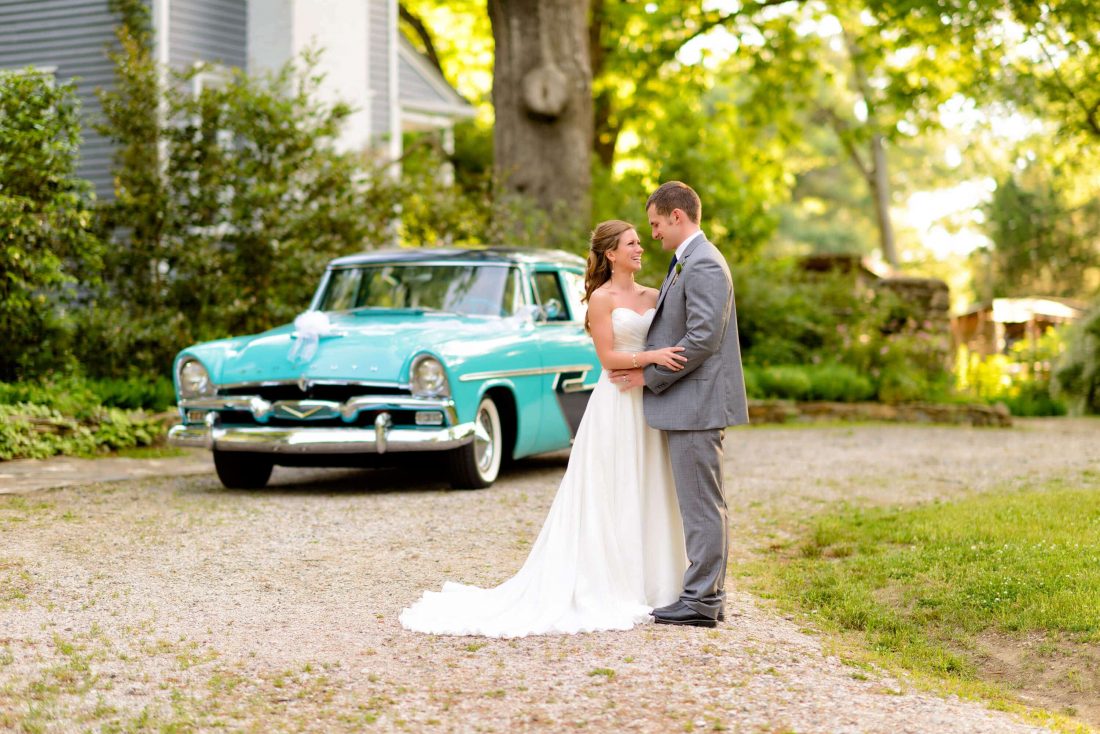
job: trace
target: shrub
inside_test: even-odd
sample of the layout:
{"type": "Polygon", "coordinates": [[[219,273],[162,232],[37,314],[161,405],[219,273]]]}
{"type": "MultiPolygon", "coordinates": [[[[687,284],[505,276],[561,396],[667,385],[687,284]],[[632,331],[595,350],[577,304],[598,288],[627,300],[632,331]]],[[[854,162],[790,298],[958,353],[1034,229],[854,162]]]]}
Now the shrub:
{"type": "Polygon", "coordinates": [[[164,376],[153,378],[135,377],[115,379],[91,379],[72,376],[65,376],[41,380],[10,383],[0,383],[0,404],[32,404],[49,409],[78,420],[88,419],[102,412],[102,408],[116,408],[124,410],[162,412],[170,408],[175,402],[174,388],[171,380],[164,376]]]}
{"type": "Polygon", "coordinates": [[[879,400],[886,403],[896,403],[917,401],[923,399],[933,391],[931,386],[923,374],[918,370],[902,365],[892,365],[883,369],[879,378],[878,395],[879,400]]]}
{"type": "Polygon", "coordinates": [[[748,364],[744,364],[743,369],[747,397],[750,399],[761,399],[767,397],[762,391],[760,373],[760,369],[748,364]]]}
{"type": "Polygon", "coordinates": [[[807,368],[811,383],[810,398],[818,400],[848,402],[853,402],[871,399],[875,394],[875,387],[870,379],[849,366],[840,364],[824,364],[811,366],[807,368]]]}
{"type": "Polygon", "coordinates": [[[1079,414],[1100,414],[1100,301],[1096,301],[1084,318],[1070,327],[1066,339],[1067,347],[1055,370],[1055,381],[1057,393],[1066,398],[1073,412],[1079,414]]]}
{"type": "Polygon", "coordinates": [[[113,408],[101,409],[84,419],[69,417],[48,406],[25,403],[0,404],[0,460],[27,458],[47,458],[57,454],[91,456],[104,451],[154,444],[164,432],[163,425],[157,421],[143,416],[132,416],[113,408]]]}
{"type": "Polygon", "coordinates": [[[1064,415],[1067,411],[1066,400],[1055,392],[1052,376],[1052,368],[1064,350],[1064,341],[1058,329],[1051,328],[1037,340],[1024,339],[1014,344],[1007,354],[982,356],[970,353],[965,347],[960,348],[956,357],[955,383],[960,396],[992,403],[1003,403],[1014,416],[1047,416],[1064,415]]]}
{"type": "Polygon", "coordinates": [[[0,383],[0,405],[32,405],[79,421],[91,418],[101,406],[99,398],[86,381],[72,377],[58,377],[46,380],[9,383],[0,383]]]}
{"type": "Polygon", "coordinates": [[[762,399],[817,400],[851,402],[872,399],[875,394],[875,387],[871,380],[847,365],[833,364],[811,365],[781,365],[761,368],[750,365],[745,366],[746,390],[750,398],[762,399]]]}
{"type": "Polygon", "coordinates": [[[850,319],[856,311],[857,299],[849,282],[843,284],[839,278],[808,279],[791,261],[767,260],[738,266],[733,272],[738,311],[738,325],[744,360],[748,364],[761,366],[799,364],[808,364],[816,352],[836,346],[839,324],[850,319]]]}
{"type": "Polygon", "coordinates": [[[74,272],[80,272],[82,283],[94,282],[98,268],[99,242],[90,234],[91,216],[90,185],[75,176],[75,163],[79,140],[79,107],[73,84],[55,84],[51,75],[28,69],[21,71],[0,71],[0,243],[0,375],[0,379],[15,379],[67,366],[67,330],[62,315],[65,302],[76,297],[74,272]]]}
{"type": "Polygon", "coordinates": [[[1059,416],[1067,414],[1067,406],[1065,402],[1052,394],[1049,385],[1027,382],[1005,395],[998,401],[1004,404],[1012,415],[1022,417],[1059,416]]]}
{"type": "Polygon", "coordinates": [[[812,388],[812,382],[804,367],[793,365],[765,367],[759,372],[760,389],[765,396],[769,398],[797,400],[804,400],[810,396],[812,388]]]}
{"type": "Polygon", "coordinates": [[[103,406],[135,411],[142,410],[161,412],[168,410],[175,404],[175,392],[173,382],[168,377],[160,376],[151,378],[139,377],[94,380],[89,383],[90,388],[98,397],[103,406]]]}
{"type": "Polygon", "coordinates": [[[945,400],[950,392],[950,375],[946,358],[949,335],[945,328],[937,329],[923,319],[920,308],[889,289],[861,289],[850,275],[805,273],[791,261],[774,260],[740,265],[734,272],[739,328],[745,366],[759,366],[759,395],[784,393],[783,397],[850,401],[877,398],[893,402],[927,399],[945,400]],[[799,378],[789,377],[790,384],[780,385],[787,373],[768,378],[768,367],[798,365],[812,382],[807,392],[799,378]],[[815,366],[824,358],[830,363],[815,366]]]}

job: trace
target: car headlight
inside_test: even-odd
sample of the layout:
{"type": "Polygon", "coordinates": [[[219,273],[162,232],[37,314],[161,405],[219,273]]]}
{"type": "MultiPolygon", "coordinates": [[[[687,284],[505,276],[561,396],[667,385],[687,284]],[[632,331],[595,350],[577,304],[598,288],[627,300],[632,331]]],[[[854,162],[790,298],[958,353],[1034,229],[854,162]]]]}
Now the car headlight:
{"type": "Polygon", "coordinates": [[[214,386],[205,367],[196,359],[188,359],[182,363],[179,369],[179,382],[180,396],[184,398],[192,398],[212,395],[216,392],[214,386]]]}
{"type": "Polygon", "coordinates": [[[413,361],[410,371],[410,383],[413,395],[419,397],[436,397],[449,395],[449,385],[444,367],[436,358],[424,354],[413,361]]]}

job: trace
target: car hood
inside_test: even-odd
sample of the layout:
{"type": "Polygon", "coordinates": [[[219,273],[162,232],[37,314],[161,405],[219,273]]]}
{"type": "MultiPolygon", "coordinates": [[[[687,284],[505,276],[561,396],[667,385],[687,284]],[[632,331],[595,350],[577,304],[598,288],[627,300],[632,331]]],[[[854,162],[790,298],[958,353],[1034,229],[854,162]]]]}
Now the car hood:
{"type": "Polygon", "coordinates": [[[273,380],[295,380],[304,377],[315,380],[346,380],[397,383],[406,381],[408,364],[415,354],[427,351],[441,356],[452,369],[460,364],[471,347],[479,353],[510,329],[501,329],[509,320],[431,312],[373,310],[348,313],[329,313],[330,333],[319,337],[313,355],[309,356],[308,339],[303,339],[292,323],[256,335],[205,343],[186,350],[181,354],[199,358],[209,371],[213,382],[221,385],[273,380]]]}

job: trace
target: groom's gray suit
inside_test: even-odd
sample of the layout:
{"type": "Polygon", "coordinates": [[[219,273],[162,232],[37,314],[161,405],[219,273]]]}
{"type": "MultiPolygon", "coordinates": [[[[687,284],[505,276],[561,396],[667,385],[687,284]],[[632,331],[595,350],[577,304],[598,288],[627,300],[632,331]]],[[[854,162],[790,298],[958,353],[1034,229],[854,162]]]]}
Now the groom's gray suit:
{"type": "Polygon", "coordinates": [[[650,426],[666,432],[685,533],[687,554],[690,564],[685,574],[681,601],[698,613],[714,619],[725,605],[724,584],[728,550],[727,512],[722,483],[722,441],[726,426],[748,423],[747,405],[740,353],[733,289],[729,268],[721,253],[699,232],[690,240],[678,262],[678,271],[671,271],[662,286],[647,340],[647,350],[680,345],[687,360],[682,370],[674,372],[655,365],[645,367],[644,413],[650,426]]]}

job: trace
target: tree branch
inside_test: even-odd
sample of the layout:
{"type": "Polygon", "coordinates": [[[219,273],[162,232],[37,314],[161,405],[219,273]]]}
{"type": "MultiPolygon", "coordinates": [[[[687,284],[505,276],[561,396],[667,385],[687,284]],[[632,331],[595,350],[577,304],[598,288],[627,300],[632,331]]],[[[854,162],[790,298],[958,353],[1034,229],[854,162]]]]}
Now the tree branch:
{"type": "Polygon", "coordinates": [[[845,25],[841,22],[841,30],[846,49],[850,59],[856,83],[856,87],[867,108],[868,122],[873,121],[875,107],[870,86],[864,66],[861,60],[862,51],[854,38],[845,25]]]}
{"type": "Polygon", "coordinates": [[[1100,137],[1100,122],[1097,118],[1097,114],[1100,109],[1100,99],[1090,107],[1077,91],[1070,86],[1061,73],[1051,54],[1043,40],[1033,33],[1029,34],[1036,40],[1053,73],[1053,77],[1070,99],[1074,103],[1081,109],[1085,116],[1085,123],[1095,136],[1100,137]]]}
{"type": "Polygon", "coordinates": [[[865,162],[851,138],[847,124],[833,108],[821,107],[818,113],[825,117],[853,162],[865,180],[873,186],[874,172],[870,165],[865,162]]]}
{"type": "Polygon", "coordinates": [[[420,18],[407,9],[404,3],[399,3],[399,18],[406,22],[424,46],[426,57],[445,79],[446,78],[438,55],[433,42],[430,32],[420,18]]]}
{"type": "Polygon", "coordinates": [[[691,41],[718,27],[723,26],[737,18],[746,14],[770,7],[792,3],[803,4],[808,0],[757,0],[756,2],[743,4],[738,10],[728,13],[718,15],[701,23],[699,27],[691,32],[687,36],[673,40],[652,56],[653,62],[648,66],[652,69],[658,68],[675,56],[682,47],[691,41]]]}

